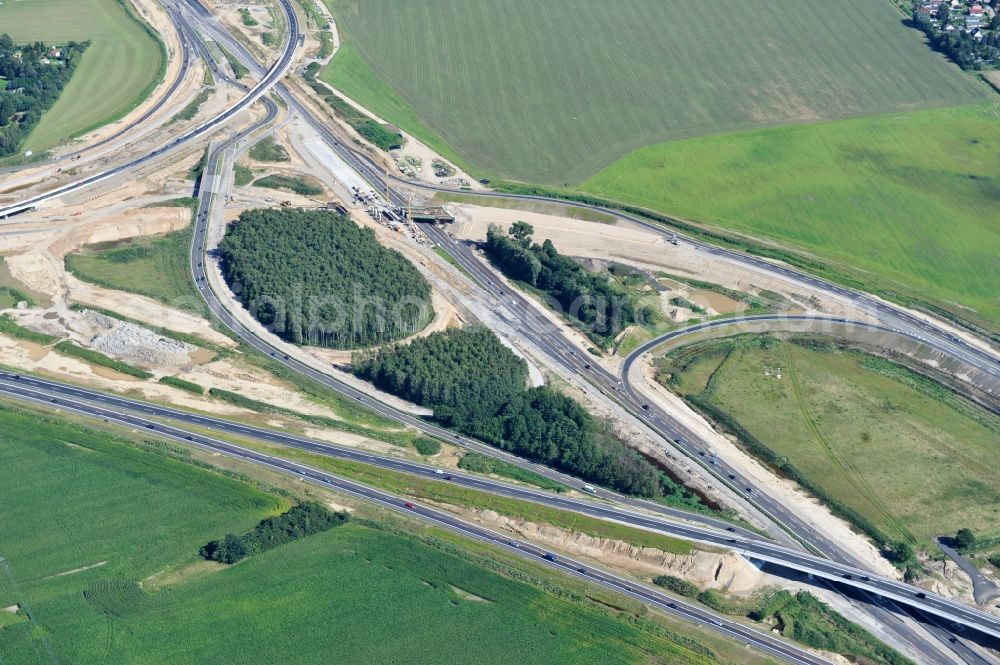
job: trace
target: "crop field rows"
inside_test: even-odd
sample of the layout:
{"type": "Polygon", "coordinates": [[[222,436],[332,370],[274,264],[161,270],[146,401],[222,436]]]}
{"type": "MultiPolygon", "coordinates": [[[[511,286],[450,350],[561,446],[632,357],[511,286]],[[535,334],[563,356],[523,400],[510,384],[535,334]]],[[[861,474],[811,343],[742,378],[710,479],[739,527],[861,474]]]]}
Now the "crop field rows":
{"type": "Polygon", "coordinates": [[[8,33],[18,43],[38,40],[58,44],[71,40],[93,42],[84,54],[76,72],[53,107],[45,113],[23,147],[38,152],[51,148],[66,140],[119,118],[135,107],[157,82],[165,63],[160,44],[124,8],[125,0],[32,0],[28,1],[10,1],[0,4],[0,33],[8,33]]]}
{"type": "Polygon", "coordinates": [[[634,149],[659,142],[736,129],[982,100],[987,92],[926,48],[919,33],[902,26],[899,13],[887,2],[848,0],[837,3],[789,0],[766,10],[753,3],[725,0],[695,6],[679,0],[583,0],[487,2],[369,0],[361,10],[354,0],[327,0],[351,46],[370,69],[367,75],[337,67],[338,55],[324,79],[387,119],[406,128],[417,118],[475,167],[497,176],[548,184],[576,183],[634,149]],[[387,100],[370,78],[381,79],[412,108],[412,115],[401,112],[399,99],[387,100]]]}

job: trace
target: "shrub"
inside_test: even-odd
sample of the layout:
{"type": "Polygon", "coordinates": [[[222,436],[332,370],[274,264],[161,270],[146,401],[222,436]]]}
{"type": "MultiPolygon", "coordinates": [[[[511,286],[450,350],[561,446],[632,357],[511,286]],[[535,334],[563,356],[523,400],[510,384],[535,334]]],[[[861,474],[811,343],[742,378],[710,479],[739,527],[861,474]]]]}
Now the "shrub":
{"type": "Polygon", "coordinates": [[[674,576],[666,575],[662,575],[652,579],[655,584],[680,595],[693,598],[699,595],[699,588],[690,582],[674,576]]]}
{"type": "Polygon", "coordinates": [[[93,350],[80,347],[68,341],[62,341],[55,345],[54,349],[62,354],[76,357],[95,365],[106,367],[115,371],[142,379],[152,378],[153,374],[93,350]]]}
{"type": "Polygon", "coordinates": [[[58,340],[58,338],[50,335],[33,331],[23,327],[16,323],[11,314],[2,314],[0,317],[0,333],[4,334],[10,337],[42,345],[48,345],[58,340]]]}
{"type": "Polygon", "coordinates": [[[252,146],[248,152],[249,156],[256,161],[269,162],[285,162],[290,161],[290,157],[284,147],[277,143],[271,135],[265,137],[252,146]]]}
{"type": "Polygon", "coordinates": [[[960,551],[966,551],[972,548],[976,543],[976,538],[973,532],[968,528],[960,528],[957,532],[953,540],[955,547],[960,551]]]}
{"type": "Polygon", "coordinates": [[[200,395],[204,393],[204,388],[197,384],[172,376],[164,376],[159,379],[159,383],[177,388],[200,395]]]}
{"type": "Polygon", "coordinates": [[[304,196],[317,196],[323,193],[323,189],[313,181],[304,177],[299,177],[275,174],[260,178],[253,182],[253,186],[258,187],[274,189],[285,189],[304,196]]]}
{"type": "Polygon", "coordinates": [[[416,450],[423,455],[434,455],[440,452],[441,448],[441,444],[438,440],[426,437],[417,437],[413,442],[416,450]]]}

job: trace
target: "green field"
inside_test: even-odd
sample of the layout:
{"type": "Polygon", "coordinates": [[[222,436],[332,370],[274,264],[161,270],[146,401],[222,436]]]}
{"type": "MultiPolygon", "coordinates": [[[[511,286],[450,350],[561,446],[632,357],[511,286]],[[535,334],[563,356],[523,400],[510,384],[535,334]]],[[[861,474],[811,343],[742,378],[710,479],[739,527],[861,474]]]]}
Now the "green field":
{"type": "Polygon", "coordinates": [[[680,374],[669,385],[682,394],[700,396],[742,426],[778,456],[787,456],[789,462],[833,497],[861,514],[892,539],[906,539],[928,546],[935,535],[954,532],[961,525],[980,533],[991,531],[1000,520],[1000,471],[997,467],[996,445],[1000,437],[1000,419],[933,383],[881,359],[848,350],[819,350],[792,343],[739,337],[734,341],[713,342],[677,351],[666,358],[668,368],[680,374]]]}
{"type": "Polygon", "coordinates": [[[922,34],[901,24],[902,15],[886,0],[781,0],[761,5],[735,0],[693,4],[682,0],[569,0],[488,2],[481,0],[326,0],[349,44],[334,59],[322,78],[381,116],[423,139],[431,131],[476,169],[494,176],[545,184],[578,183],[624,155],[642,146],[700,135],[785,123],[954,104],[986,99],[986,90],[925,46],[922,34]]]}
{"type": "Polygon", "coordinates": [[[122,3],[129,0],[9,0],[0,4],[0,32],[9,33],[16,43],[39,40],[49,43],[90,40],[92,44],[84,54],[76,72],[56,103],[42,118],[22,148],[39,152],[51,148],[68,139],[118,119],[142,101],[163,76],[165,57],[162,46],[146,27],[126,11],[122,3]]]}
{"type": "Polygon", "coordinates": [[[653,146],[631,154],[589,180],[583,187],[589,192],[768,239],[859,269],[853,272],[863,283],[875,280],[879,286],[932,302],[993,330],[1000,329],[1000,165],[1000,105],[990,104],[931,110],[699,138],[653,146]]]}
{"type": "MultiPolygon", "coordinates": [[[[525,664],[646,663],[699,664],[712,662],[698,643],[644,623],[620,619],[600,606],[487,570],[490,562],[445,543],[422,542],[412,536],[352,524],[267,551],[229,568],[199,561],[198,547],[224,533],[245,533],[263,516],[281,512],[288,504],[249,485],[142,448],[58,421],[3,409],[0,413],[0,497],[6,517],[0,523],[0,603],[31,609],[1,621],[0,662],[23,665],[59,663],[156,663],[282,662],[294,648],[294,663],[407,663],[411,665],[467,663],[472,652],[479,663],[508,663],[512,652],[525,664]]],[[[716,662],[752,662],[753,656],[726,649],[731,655],[716,662]]]]}

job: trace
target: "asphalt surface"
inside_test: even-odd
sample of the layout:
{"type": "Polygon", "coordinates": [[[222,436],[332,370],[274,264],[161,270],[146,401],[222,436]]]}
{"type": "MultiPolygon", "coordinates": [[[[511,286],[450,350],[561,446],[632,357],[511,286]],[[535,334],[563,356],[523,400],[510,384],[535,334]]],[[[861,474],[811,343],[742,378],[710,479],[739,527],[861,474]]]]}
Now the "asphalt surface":
{"type": "Polygon", "coordinates": [[[946,556],[952,559],[958,567],[972,579],[976,602],[982,605],[992,601],[1000,597],[1000,587],[983,573],[969,558],[963,555],[954,548],[950,546],[944,537],[937,537],[937,543],[946,556]]]}
{"type": "MultiPolygon", "coordinates": [[[[861,589],[1000,638],[1000,619],[906,584],[877,576],[864,570],[781,546],[760,537],[668,521],[592,501],[570,498],[458,472],[438,473],[434,466],[315,441],[307,438],[99,392],[37,377],[0,371],[0,394],[35,401],[56,408],[72,407],[76,412],[129,425],[143,427],[151,432],[165,432],[190,442],[198,442],[203,435],[152,419],[163,419],[273,444],[292,447],[335,458],[359,462],[476,489],[655,531],[688,540],[735,551],[749,559],[774,564],[846,586],[861,589]],[[450,475],[452,480],[444,481],[442,475],[450,475]]],[[[276,457],[255,453],[270,460],[276,457]]],[[[284,459],[285,464],[300,466],[284,459]]]]}
{"type": "MultiPolygon", "coordinates": [[[[711,474],[723,485],[740,494],[758,511],[806,544],[813,550],[850,567],[863,567],[864,563],[854,558],[831,539],[825,537],[779,501],[762,492],[755,484],[715,455],[710,446],[668,413],[657,408],[654,403],[636,392],[627,379],[630,362],[623,369],[623,376],[616,376],[594,364],[566,338],[561,327],[539,313],[523,294],[507,287],[489,264],[477,256],[466,243],[457,242],[441,229],[433,226],[422,226],[428,236],[447,251],[488,292],[495,296],[501,305],[495,313],[512,316],[518,330],[566,368],[587,380],[666,440],[671,441],[676,449],[711,474]]],[[[946,628],[914,609],[905,612],[924,624],[927,632],[964,662],[973,665],[990,663],[968,644],[951,636],[952,627],[946,628]]],[[[932,652],[923,635],[898,619],[897,608],[876,603],[870,605],[869,613],[898,635],[924,653],[932,652]]],[[[650,350],[672,338],[700,331],[685,328],[652,341],[647,346],[650,350]]],[[[809,320],[851,325],[851,321],[841,318],[819,318],[809,320]]],[[[730,320],[702,324],[706,328],[730,325],[730,320]]],[[[872,328],[872,324],[864,322],[863,327],[872,328]]],[[[640,356],[638,352],[631,358],[632,362],[640,356]]],[[[874,326],[884,331],[892,329],[874,326]]]]}
{"type": "Polygon", "coordinates": [[[4,207],[0,207],[0,219],[30,210],[43,203],[78,191],[131,170],[161,157],[192,141],[208,134],[224,124],[265,95],[286,74],[292,63],[298,42],[297,36],[299,31],[298,19],[288,0],[279,0],[286,13],[289,23],[289,37],[280,57],[255,86],[237,103],[202,124],[171,140],[164,145],[148,153],[126,163],[94,174],[77,181],[4,207]]]}
{"type": "Polygon", "coordinates": [[[829,661],[785,641],[693,604],[669,596],[649,587],[575,560],[462,520],[448,513],[371,488],[311,467],[268,455],[230,443],[174,427],[152,420],[82,403],[76,403],[8,389],[5,383],[0,389],[0,394],[146,432],[151,436],[170,439],[209,450],[293,476],[305,481],[381,505],[483,542],[646,603],[674,616],[702,625],[792,663],[815,665],[829,665],[829,661]]]}
{"type": "MultiPolygon", "coordinates": [[[[403,421],[412,420],[408,423],[428,433],[450,441],[449,436],[468,445],[483,445],[466,441],[444,430],[428,431],[426,423],[406,414],[402,414],[366,398],[359,392],[286,356],[250,331],[244,329],[240,323],[231,317],[208,287],[202,290],[206,296],[214,313],[242,337],[260,351],[267,353],[298,371],[305,373],[322,382],[341,393],[363,400],[368,400],[368,404],[384,415],[403,421]]],[[[356,154],[352,148],[345,144],[322,123],[316,120],[283,86],[279,85],[277,91],[290,108],[308,121],[313,127],[340,156],[376,186],[383,182],[381,171],[372,165],[366,156],[356,154]]],[[[204,231],[196,228],[196,237],[194,245],[195,256],[191,265],[196,267],[199,248],[204,242],[204,231]]],[[[911,642],[919,643],[922,639],[906,627],[902,625],[896,628],[911,642]]],[[[203,225],[207,219],[209,207],[199,209],[198,222],[203,225]]],[[[227,44],[245,58],[251,57],[237,43],[227,44]]],[[[967,662],[974,663],[983,660],[974,654],[960,655],[967,662]]],[[[483,453],[497,456],[497,450],[484,446],[483,453]]],[[[207,285],[203,269],[201,281],[207,285]]],[[[542,469],[535,464],[532,470],[539,471],[542,469]]],[[[515,463],[524,464],[524,462],[515,458],[515,463]]],[[[397,204],[403,203],[400,199],[396,199],[397,204]]],[[[567,481],[562,478],[558,478],[562,483],[567,481]]],[[[198,279],[198,268],[194,274],[198,279]]],[[[883,616],[885,620],[893,617],[883,616]]]]}
{"type": "MultiPolygon", "coordinates": [[[[312,116],[289,95],[282,95],[288,101],[290,97],[292,103],[288,104],[307,119],[311,119],[312,125],[320,124],[322,131],[319,133],[327,139],[333,148],[341,147],[345,150],[341,154],[349,163],[353,163],[363,175],[377,187],[381,183],[385,182],[381,168],[373,166],[365,155],[358,156],[349,146],[345,146],[335,137],[320,123],[310,117],[312,116]]],[[[721,250],[701,243],[700,248],[713,253],[717,253],[731,259],[743,260],[752,264],[755,262],[759,265],[755,267],[772,272],[780,272],[783,270],[800,281],[808,284],[820,286],[825,286],[835,291],[838,289],[850,296],[855,297],[856,302],[864,302],[865,299],[874,304],[875,311],[887,306],[871,299],[864,294],[856,294],[840,287],[838,287],[822,280],[815,280],[793,270],[789,270],[774,264],[726,250],[721,250]]],[[[904,313],[903,326],[910,326],[910,332],[915,336],[919,337],[928,335],[937,340],[948,353],[957,357],[962,357],[961,354],[966,354],[970,353],[968,348],[961,347],[969,347],[959,340],[953,339],[945,333],[940,333],[932,326],[914,317],[910,317],[904,313]],[[939,337],[943,334],[943,338],[939,337]]],[[[196,130],[200,133],[193,135],[187,134],[179,138],[162,148],[139,160],[115,169],[113,173],[98,174],[89,179],[71,185],[74,191],[104,179],[127,169],[132,168],[147,160],[159,155],[175,146],[179,143],[188,141],[209,131],[218,125],[204,125],[196,130]]],[[[291,32],[292,37],[286,47],[286,53],[291,53],[294,51],[295,37],[297,30],[297,25],[294,24],[294,13],[286,6],[285,8],[288,13],[293,25],[291,32]]],[[[255,94],[260,95],[267,90],[261,87],[269,80],[269,78],[279,67],[282,63],[281,58],[264,80],[254,88],[255,93],[252,93],[245,98],[244,102],[255,94]]],[[[984,354],[977,349],[970,347],[973,361],[980,361],[985,357],[994,362],[996,361],[987,354],[984,354]]],[[[663,232],[663,228],[656,224],[653,224],[637,218],[631,218],[635,222],[641,224],[659,232],[663,232]]],[[[437,428],[440,433],[436,433],[431,431],[427,432],[448,440],[454,440],[458,438],[449,432],[437,428]]],[[[278,352],[262,341],[258,349],[278,358],[278,352]]],[[[543,197],[539,197],[508,195],[501,195],[507,197],[512,198],[552,200],[562,203],[565,202],[543,197]]],[[[238,106],[227,111],[230,115],[223,119],[221,116],[210,122],[216,121],[220,124],[240,110],[238,106]]],[[[64,188],[47,194],[42,196],[48,198],[69,193],[69,191],[64,188]]],[[[894,308],[890,308],[882,314],[885,316],[897,316],[899,312],[894,308]]],[[[0,218],[15,211],[10,207],[4,209],[0,209],[0,218]]],[[[980,366],[985,371],[997,372],[997,369],[991,364],[980,366]]],[[[22,210],[37,205],[40,201],[28,199],[28,206],[19,208],[22,210]]],[[[630,218],[628,215],[624,215],[618,211],[610,210],[611,213],[621,217],[630,218]]],[[[249,336],[248,341],[255,338],[254,333],[247,331],[242,331],[249,336]]],[[[278,84],[279,95],[282,91],[287,94],[287,90],[283,90],[284,86],[278,84]]],[[[489,454],[496,456],[496,449],[489,449],[489,454]]],[[[419,421],[423,425],[419,428],[426,431],[427,424],[419,421]]],[[[594,206],[589,206],[574,203],[573,205],[596,208],[594,206]]],[[[697,244],[687,239],[683,240],[692,244],[697,244]]],[[[489,195],[493,196],[498,195],[491,191],[489,195]]],[[[329,379],[326,375],[320,374],[319,376],[329,379]]],[[[684,514],[684,518],[689,518],[690,514],[684,514]]],[[[475,442],[463,442],[467,445],[475,442]]],[[[532,467],[532,470],[539,471],[539,469],[532,467]]],[[[447,188],[435,188],[442,190],[447,190],[447,188]]],[[[247,107],[253,101],[246,103],[247,107]]],[[[461,192],[464,194],[469,194],[469,192],[461,192]]],[[[275,80],[281,76],[275,76],[275,80]]],[[[649,506],[643,505],[644,509],[649,506]]],[[[372,406],[370,399],[369,406],[372,406]]],[[[409,183],[408,184],[415,185],[415,183],[409,183]]],[[[286,360],[286,364],[291,364],[286,360]]],[[[216,312],[217,316],[221,313],[216,312]]],[[[340,387],[346,387],[341,384],[340,387]]],[[[362,396],[361,399],[367,399],[362,396]]],[[[640,410],[643,407],[639,405],[640,410]]],[[[287,63],[285,65],[287,69],[287,63]]]]}
{"type": "MultiPolygon", "coordinates": [[[[189,70],[192,59],[190,44],[181,31],[181,66],[177,75],[162,95],[159,100],[139,117],[107,137],[101,140],[83,147],[78,150],[66,153],[52,158],[14,166],[5,167],[0,170],[0,174],[10,173],[27,168],[33,168],[66,161],[70,161],[86,152],[96,149],[120,138],[146,122],[168,102],[183,82],[189,70]]],[[[170,12],[172,8],[168,5],[164,5],[166,10],[170,12]]],[[[176,25],[176,17],[172,17],[176,25]]]]}

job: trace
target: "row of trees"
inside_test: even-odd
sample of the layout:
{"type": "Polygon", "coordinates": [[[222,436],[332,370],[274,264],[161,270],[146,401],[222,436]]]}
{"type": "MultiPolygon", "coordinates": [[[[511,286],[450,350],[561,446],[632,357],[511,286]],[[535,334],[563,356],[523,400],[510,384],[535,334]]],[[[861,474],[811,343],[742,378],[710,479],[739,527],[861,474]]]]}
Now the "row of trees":
{"type": "Polygon", "coordinates": [[[293,209],[260,209],[246,211],[229,227],[220,247],[224,276],[245,307],[263,324],[284,338],[295,343],[338,348],[359,348],[381,344],[411,335],[426,326],[433,316],[429,284],[409,261],[400,254],[380,245],[371,229],[363,229],[348,218],[329,211],[293,209]]]}
{"type": "Polygon", "coordinates": [[[59,57],[47,57],[52,48],[41,42],[18,46],[8,34],[1,34],[0,39],[0,78],[7,80],[4,88],[0,90],[0,156],[10,155],[16,151],[40,119],[43,113],[53,105],[72,76],[83,52],[89,46],[89,42],[78,43],[72,41],[59,50],[59,57]]]}
{"type": "Polygon", "coordinates": [[[625,493],[649,497],[662,496],[661,475],[655,467],[616,438],[605,421],[596,420],[572,399],[548,387],[526,388],[528,366],[487,329],[477,327],[436,333],[408,344],[354,355],[354,371],[381,389],[433,409],[435,418],[443,424],[495,446],[625,493]]]}
{"type": "Polygon", "coordinates": [[[545,240],[542,244],[532,243],[533,227],[523,221],[514,222],[507,234],[495,224],[489,227],[484,248],[487,256],[506,276],[526,283],[543,291],[564,314],[582,325],[585,332],[598,344],[606,347],[626,327],[635,323],[655,321],[660,314],[652,309],[640,309],[635,297],[610,282],[606,277],[590,273],[571,258],[560,255],[550,240],[545,240]]]}
{"type": "Polygon", "coordinates": [[[335,113],[349,124],[364,138],[382,150],[387,151],[400,148],[404,142],[401,135],[359,111],[341,97],[331,92],[317,77],[320,70],[320,63],[312,62],[304,71],[303,76],[305,81],[316,93],[322,97],[335,113]]]}
{"type": "Polygon", "coordinates": [[[349,520],[349,514],[345,512],[333,512],[316,502],[306,502],[295,506],[283,514],[264,519],[251,531],[242,535],[227,534],[224,538],[209,542],[200,549],[200,555],[206,559],[231,565],[242,559],[292,541],[342,525],[349,520]]]}

